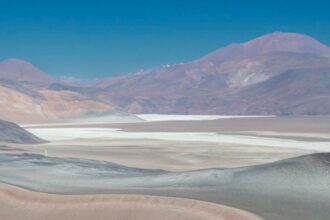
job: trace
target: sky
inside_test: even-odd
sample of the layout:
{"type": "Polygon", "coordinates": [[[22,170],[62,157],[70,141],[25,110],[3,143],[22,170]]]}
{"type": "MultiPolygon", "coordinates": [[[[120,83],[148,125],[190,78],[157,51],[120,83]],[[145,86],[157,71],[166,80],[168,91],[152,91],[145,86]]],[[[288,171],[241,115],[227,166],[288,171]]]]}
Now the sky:
{"type": "Polygon", "coordinates": [[[315,0],[311,1],[302,0],[298,1],[292,0],[263,1],[257,0],[162,0],[149,0],[93,1],[81,0],[77,1],[61,0],[54,1],[50,0],[36,1],[0,0],[0,60],[15,58],[27,60],[53,76],[72,76],[80,78],[94,78],[110,76],[158,67],[163,65],[190,61],[198,58],[214,50],[235,42],[243,42],[262,35],[277,31],[303,33],[311,36],[325,44],[330,45],[330,1],[315,0]]]}

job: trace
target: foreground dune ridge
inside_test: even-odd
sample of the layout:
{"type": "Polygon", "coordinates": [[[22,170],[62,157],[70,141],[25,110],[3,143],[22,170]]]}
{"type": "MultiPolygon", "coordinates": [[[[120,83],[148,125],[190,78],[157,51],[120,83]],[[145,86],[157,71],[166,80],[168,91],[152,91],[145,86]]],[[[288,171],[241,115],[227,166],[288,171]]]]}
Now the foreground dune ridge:
{"type": "MultiPolygon", "coordinates": [[[[330,182],[329,164],[330,158],[330,153],[320,153],[301,156],[266,164],[254,166],[229,169],[208,169],[185,172],[168,172],[161,170],[141,169],[103,161],[49,157],[33,154],[0,154],[0,181],[4,183],[17,186],[37,192],[72,195],[93,194],[131,194],[186,198],[220,204],[224,204],[233,207],[249,211],[269,220],[329,220],[330,212],[329,202],[330,182]]],[[[174,209],[179,210],[175,206],[170,209],[173,213],[174,209]]],[[[162,206],[158,206],[157,213],[162,206]]],[[[151,213],[150,208],[147,213],[151,213]]],[[[166,219],[170,219],[166,214],[166,219]]]]}
{"type": "Polygon", "coordinates": [[[128,220],[132,219],[136,220],[143,219],[145,220],[150,219],[182,220],[186,219],[193,220],[200,220],[204,219],[217,220],[262,220],[255,215],[242,210],[216,204],[196,200],[166,197],[133,195],[60,195],[32,192],[15,187],[2,184],[0,186],[0,218],[8,220],[27,220],[31,219],[35,220],[44,219],[53,220],[57,219],[64,220],[68,219],[73,220],[77,219],[82,220],[88,219],[103,220],[128,220]]]}

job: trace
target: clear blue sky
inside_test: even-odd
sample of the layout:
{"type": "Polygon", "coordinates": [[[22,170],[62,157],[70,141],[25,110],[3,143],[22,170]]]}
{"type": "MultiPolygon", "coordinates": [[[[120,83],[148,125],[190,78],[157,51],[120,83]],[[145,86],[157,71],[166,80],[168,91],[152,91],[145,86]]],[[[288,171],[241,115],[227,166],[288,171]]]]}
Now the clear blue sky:
{"type": "Polygon", "coordinates": [[[81,77],[92,77],[108,76],[161,66],[163,64],[189,61],[200,57],[213,50],[233,42],[241,42],[270,32],[281,31],[305,33],[330,46],[330,1],[315,0],[311,1],[301,1],[279,0],[275,1],[231,0],[169,0],[101,1],[95,0],[91,1],[49,0],[38,1],[28,0],[23,1],[7,0],[0,0],[0,59],[11,58],[25,59],[38,66],[45,71],[55,76],[71,75],[81,77]]]}

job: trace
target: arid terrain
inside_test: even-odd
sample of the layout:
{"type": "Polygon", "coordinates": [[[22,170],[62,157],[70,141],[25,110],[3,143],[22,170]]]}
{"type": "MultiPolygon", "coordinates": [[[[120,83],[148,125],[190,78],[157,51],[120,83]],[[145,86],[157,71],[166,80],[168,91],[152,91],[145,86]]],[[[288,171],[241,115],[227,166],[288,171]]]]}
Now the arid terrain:
{"type": "Polygon", "coordinates": [[[296,1],[170,0],[162,1],[142,0],[138,1],[92,0],[1,0],[0,27],[0,220],[330,220],[330,0],[296,1]]]}
{"type": "Polygon", "coordinates": [[[0,148],[0,182],[24,188],[24,190],[2,184],[0,189],[1,217],[11,220],[18,220],[28,216],[39,220],[49,213],[62,219],[89,219],[90,214],[97,212],[96,219],[142,219],[245,219],[294,220],[327,219],[329,207],[329,154],[330,144],[329,132],[330,128],[329,117],[214,117],[205,118],[156,115],[152,117],[141,115],[143,122],[114,124],[103,123],[35,124],[25,124],[26,131],[50,142],[41,144],[26,144],[4,143],[0,148]],[[82,204],[86,207],[82,211],[78,211],[82,204]],[[21,212],[12,212],[14,207],[21,212]],[[155,217],[162,212],[161,217],[155,217]]]}
{"type": "Polygon", "coordinates": [[[236,43],[214,51],[198,59],[189,62],[169,65],[159,68],[127,74],[122,74],[116,77],[106,77],[99,79],[97,83],[78,83],[57,79],[25,60],[15,59],[8,59],[0,62],[0,103],[2,107],[0,114],[2,119],[20,123],[38,123],[75,121],[82,118],[91,117],[97,118],[107,115],[116,114],[123,118],[133,118],[129,113],[179,114],[264,115],[279,115],[283,116],[292,115],[330,115],[330,101],[330,73],[330,48],[312,37],[303,34],[280,32],[275,32],[241,43],[236,43]]]}
{"type": "Polygon", "coordinates": [[[109,124],[105,123],[70,124],[26,125],[26,129],[34,134],[51,142],[47,144],[32,147],[23,145],[15,146],[31,153],[39,153],[43,154],[46,149],[49,156],[70,157],[104,160],[136,167],[151,168],[159,168],[169,170],[187,170],[217,167],[234,167],[259,164],[315,152],[322,152],[330,149],[330,117],[258,117],[256,118],[232,118],[213,120],[159,121],[117,124],[109,124]]]}
{"type": "Polygon", "coordinates": [[[152,220],[156,219],[163,220],[202,220],[206,219],[213,220],[234,220],[238,219],[245,220],[262,220],[259,217],[244,211],[211,203],[188,199],[150,196],[132,195],[109,195],[77,196],[67,196],[53,195],[31,192],[2,184],[0,187],[0,208],[1,218],[5,219],[26,220],[27,218],[37,220],[42,220],[46,219],[53,220],[71,220],[73,219],[86,220],[94,219],[99,220],[124,220],[128,219],[143,220],[152,220]]]}
{"type": "MultiPolygon", "coordinates": [[[[168,65],[126,74],[112,75],[106,74],[97,79],[75,79],[69,76],[54,77],[25,60],[11,58],[0,62],[0,220],[110,220],[205,220],[330,220],[330,48],[312,37],[297,33],[275,32],[245,42],[232,44],[189,62],[168,65]]],[[[130,55],[132,51],[126,51],[124,55],[130,55]]]]}

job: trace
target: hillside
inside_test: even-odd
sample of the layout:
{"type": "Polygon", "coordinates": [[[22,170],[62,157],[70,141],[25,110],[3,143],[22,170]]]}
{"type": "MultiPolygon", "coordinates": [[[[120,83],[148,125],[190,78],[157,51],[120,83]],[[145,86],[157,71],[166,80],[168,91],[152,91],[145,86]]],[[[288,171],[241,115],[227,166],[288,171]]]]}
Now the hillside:
{"type": "MultiPolygon", "coordinates": [[[[82,88],[77,90],[57,89],[56,85],[62,83],[25,60],[10,59],[0,62],[0,106],[1,104],[0,118],[19,123],[62,122],[86,118],[111,115],[119,112],[110,102],[106,103],[100,100],[91,93],[86,93],[82,88]]],[[[65,86],[71,86],[64,83],[65,86]]]]}
{"type": "Polygon", "coordinates": [[[45,141],[35,136],[19,126],[13,123],[1,120],[0,121],[0,142],[5,142],[21,144],[33,144],[44,143],[45,141]]]}
{"type": "Polygon", "coordinates": [[[100,96],[105,101],[113,103],[126,111],[134,113],[167,113],[190,114],[265,114],[288,115],[319,115],[330,114],[330,80],[329,76],[330,70],[330,49],[316,40],[308,36],[299,34],[275,32],[271,34],[257,38],[245,43],[231,45],[211,53],[198,60],[184,64],[173,65],[154,70],[125,75],[104,80],[96,87],[103,90],[100,96]]]}

